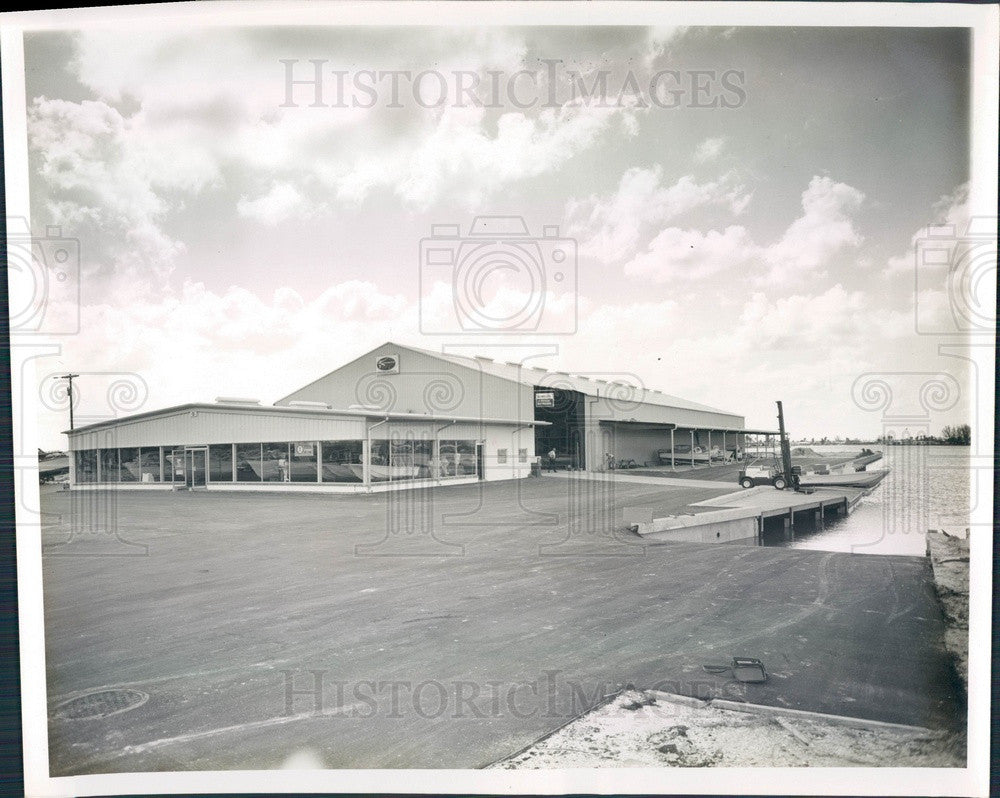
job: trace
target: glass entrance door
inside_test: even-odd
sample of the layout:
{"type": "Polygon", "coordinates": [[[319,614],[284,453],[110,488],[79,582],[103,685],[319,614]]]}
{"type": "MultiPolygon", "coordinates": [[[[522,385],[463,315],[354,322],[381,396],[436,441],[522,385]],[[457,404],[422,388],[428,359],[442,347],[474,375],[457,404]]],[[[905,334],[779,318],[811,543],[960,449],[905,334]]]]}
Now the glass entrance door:
{"type": "Polygon", "coordinates": [[[485,480],[485,465],[484,444],[476,444],[476,465],[478,480],[485,480]]]}
{"type": "Polygon", "coordinates": [[[206,488],[206,449],[202,448],[200,449],[188,449],[185,453],[185,483],[188,488],[206,488]]]}

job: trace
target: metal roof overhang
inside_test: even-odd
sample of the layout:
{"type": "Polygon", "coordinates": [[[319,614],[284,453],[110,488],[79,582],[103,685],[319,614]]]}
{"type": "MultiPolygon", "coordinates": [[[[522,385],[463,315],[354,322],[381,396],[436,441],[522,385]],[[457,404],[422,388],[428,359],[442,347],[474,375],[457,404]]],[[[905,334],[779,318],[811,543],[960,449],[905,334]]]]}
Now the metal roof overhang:
{"type": "Polygon", "coordinates": [[[667,431],[674,430],[702,430],[714,432],[735,433],[758,435],[778,435],[779,431],[742,428],[723,427],[706,425],[679,425],[669,422],[645,422],[624,420],[602,419],[599,423],[605,425],[626,425],[635,429],[663,430],[667,431]]]}
{"type": "Polygon", "coordinates": [[[117,424],[142,420],[158,416],[194,410],[210,410],[237,411],[270,415],[296,416],[347,417],[386,420],[495,424],[509,426],[549,426],[550,422],[527,419],[500,419],[431,414],[407,413],[364,410],[348,410],[241,404],[207,403],[189,403],[181,405],[106,420],[69,430],[64,430],[63,434],[72,435],[109,427],[117,424]]]}

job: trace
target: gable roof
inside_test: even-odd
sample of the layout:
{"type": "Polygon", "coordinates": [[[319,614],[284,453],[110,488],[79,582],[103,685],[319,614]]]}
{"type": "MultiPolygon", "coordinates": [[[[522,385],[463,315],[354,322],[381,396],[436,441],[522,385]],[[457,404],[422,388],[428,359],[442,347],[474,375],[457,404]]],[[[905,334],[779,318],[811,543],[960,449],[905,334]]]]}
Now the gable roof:
{"type": "Polygon", "coordinates": [[[739,414],[698,403],[643,386],[637,375],[624,375],[619,379],[614,379],[614,375],[598,372],[592,377],[585,374],[549,370],[516,363],[499,361],[480,356],[466,356],[429,350],[411,346],[391,343],[401,349],[406,349],[527,386],[537,386],[571,390],[590,396],[608,396],[608,391],[617,390],[616,396],[640,401],[652,405],[719,414],[742,418],[739,414]],[[628,376],[634,376],[635,380],[627,380],[628,376]]]}

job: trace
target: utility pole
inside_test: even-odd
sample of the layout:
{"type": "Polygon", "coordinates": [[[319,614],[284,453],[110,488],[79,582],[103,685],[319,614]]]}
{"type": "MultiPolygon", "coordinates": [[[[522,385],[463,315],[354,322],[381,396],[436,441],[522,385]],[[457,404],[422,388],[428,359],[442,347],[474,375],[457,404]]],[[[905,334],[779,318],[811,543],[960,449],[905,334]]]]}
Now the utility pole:
{"type": "Polygon", "coordinates": [[[57,379],[66,379],[68,383],[67,393],[69,402],[70,426],[71,432],[74,428],[73,401],[73,396],[72,383],[73,379],[80,376],[79,374],[67,373],[69,374],[61,375],[57,379]]]}

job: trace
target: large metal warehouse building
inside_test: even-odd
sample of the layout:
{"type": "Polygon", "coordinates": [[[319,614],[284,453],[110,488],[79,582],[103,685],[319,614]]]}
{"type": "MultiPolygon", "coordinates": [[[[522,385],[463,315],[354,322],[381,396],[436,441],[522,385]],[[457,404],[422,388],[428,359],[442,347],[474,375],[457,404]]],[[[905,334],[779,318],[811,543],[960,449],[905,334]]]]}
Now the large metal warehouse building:
{"type": "Polygon", "coordinates": [[[68,431],[72,487],[85,489],[112,485],[141,489],[203,488],[211,490],[362,491],[409,485],[508,479],[529,476],[535,457],[556,449],[560,466],[596,471],[605,468],[607,458],[653,465],[660,462],[659,451],[735,451],[743,447],[744,417],[636,386],[628,381],[556,372],[483,358],[438,353],[388,342],[266,407],[255,400],[220,399],[210,403],[187,404],[102,422],[68,431]]]}

